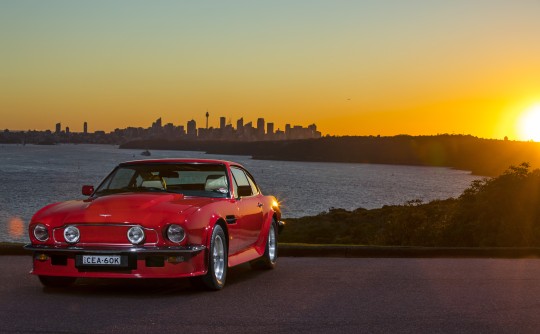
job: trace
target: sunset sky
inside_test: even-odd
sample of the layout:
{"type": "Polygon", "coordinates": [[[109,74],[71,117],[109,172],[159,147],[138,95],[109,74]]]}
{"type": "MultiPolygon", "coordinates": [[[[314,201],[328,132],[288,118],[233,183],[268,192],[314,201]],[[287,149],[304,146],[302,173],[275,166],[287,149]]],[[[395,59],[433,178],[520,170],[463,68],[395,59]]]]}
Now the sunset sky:
{"type": "Polygon", "coordinates": [[[234,122],[241,117],[247,122],[263,117],[283,130],[286,123],[306,126],[315,122],[324,135],[425,135],[443,133],[470,134],[484,138],[540,139],[540,116],[526,121],[528,132],[524,132],[521,114],[540,105],[540,1],[536,0],[429,0],[319,1],[315,0],[237,1],[49,1],[3,0],[0,5],[0,129],[23,130],[52,130],[57,121],[77,132],[88,122],[90,131],[140,126],[147,127],[160,116],[166,124],[185,125],[191,118],[203,127],[206,110],[210,113],[210,126],[218,127],[220,115],[234,122]]]}

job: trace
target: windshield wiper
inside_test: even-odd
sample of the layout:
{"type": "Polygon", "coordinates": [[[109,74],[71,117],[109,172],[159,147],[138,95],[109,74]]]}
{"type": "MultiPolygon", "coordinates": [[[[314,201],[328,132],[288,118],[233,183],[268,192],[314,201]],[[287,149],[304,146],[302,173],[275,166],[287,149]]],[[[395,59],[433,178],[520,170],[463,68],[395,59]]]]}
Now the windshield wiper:
{"type": "Polygon", "coordinates": [[[143,192],[163,192],[172,193],[176,193],[176,192],[162,188],[158,187],[140,187],[136,188],[133,188],[132,191],[143,192]]]}

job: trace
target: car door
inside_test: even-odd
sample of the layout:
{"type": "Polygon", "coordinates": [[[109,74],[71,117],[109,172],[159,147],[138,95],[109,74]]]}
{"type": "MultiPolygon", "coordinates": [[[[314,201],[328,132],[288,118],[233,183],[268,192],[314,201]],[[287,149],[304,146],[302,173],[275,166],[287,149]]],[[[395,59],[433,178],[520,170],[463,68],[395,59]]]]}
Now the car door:
{"type": "Polygon", "coordinates": [[[237,212],[234,224],[229,225],[230,236],[233,238],[230,241],[230,252],[234,254],[252,246],[257,240],[263,225],[263,208],[260,199],[261,195],[252,177],[244,170],[238,167],[231,167],[231,171],[233,176],[233,187],[236,198],[237,212]]]}

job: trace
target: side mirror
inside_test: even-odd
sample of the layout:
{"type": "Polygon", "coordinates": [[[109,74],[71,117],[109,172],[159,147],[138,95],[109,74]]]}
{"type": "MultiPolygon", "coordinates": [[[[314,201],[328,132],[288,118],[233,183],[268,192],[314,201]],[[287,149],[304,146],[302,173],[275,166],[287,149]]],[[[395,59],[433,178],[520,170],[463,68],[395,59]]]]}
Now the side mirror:
{"type": "Polygon", "coordinates": [[[91,196],[94,192],[94,186],[92,185],[83,185],[82,190],[82,194],[86,196],[91,196]]]}

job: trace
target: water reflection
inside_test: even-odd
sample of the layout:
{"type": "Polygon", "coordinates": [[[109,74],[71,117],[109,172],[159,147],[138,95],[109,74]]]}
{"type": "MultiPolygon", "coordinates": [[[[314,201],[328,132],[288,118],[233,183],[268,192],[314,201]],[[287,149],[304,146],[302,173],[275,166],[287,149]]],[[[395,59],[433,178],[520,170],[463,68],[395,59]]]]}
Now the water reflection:
{"type": "Polygon", "coordinates": [[[24,236],[25,232],[25,225],[23,221],[20,217],[11,217],[8,222],[8,232],[10,236],[11,237],[15,239],[20,239],[24,236]]]}

